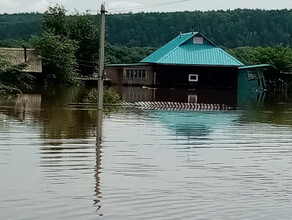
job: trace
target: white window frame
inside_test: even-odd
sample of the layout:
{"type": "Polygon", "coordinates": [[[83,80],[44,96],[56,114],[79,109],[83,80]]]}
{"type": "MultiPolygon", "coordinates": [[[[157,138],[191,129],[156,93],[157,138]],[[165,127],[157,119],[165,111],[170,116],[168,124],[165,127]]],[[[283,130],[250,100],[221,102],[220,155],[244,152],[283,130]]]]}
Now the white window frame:
{"type": "Polygon", "coordinates": [[[125,68],[124,71],[124,78],[128,80],[147,80],[147,71],[146,69],[138,68],[125,68]],[[129,71],[129,77],[127,77],[127,71],[129,71]],[[141,75],[140,78],[138,72],[140,71],[141,75]],[[145,78],[143,78],[143,73],[145,73],[145,78]]]}
{"type": "Polygon", "coordinates": [[[198,82],[199,80],[199,75],[197,74],[189,74],[189,82],[198,82]],[[195,78],[197,79],[192,79],[193,76],[197,77],[195,78]]]}

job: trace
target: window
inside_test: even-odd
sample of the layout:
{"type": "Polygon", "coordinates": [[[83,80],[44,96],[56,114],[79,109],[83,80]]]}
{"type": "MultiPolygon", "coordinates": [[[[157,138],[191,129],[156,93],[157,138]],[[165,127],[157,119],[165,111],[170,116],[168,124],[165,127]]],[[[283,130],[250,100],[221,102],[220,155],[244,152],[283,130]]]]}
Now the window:
{"type": "Polygon", "coordinates": [[[198,82],[198,74],[189,74],[189,82],[198,82]]]}
{"type": "Polygon", "coordinates": [[[134,77],[134,70],[132,69],[129,71],[131,72],[130,77],[131,78],[133,79],[134,77]]]}
{"type": "Polygon", "coordinates": [[[146,70],[142,70],[142,74],[141,78],[143,79],[147,79],[147,77],[146,70]]]}
{"type": "Polygon", "coordinates": [[[126,78],[130,78],[130,70],[128,68],[126,71],[126,78]]]}
{"type": "Polygon", "coordinates": [[[130,79],[145,80],[147,79],[147,71],[144,69],[136,69],[132,68],[134,69],[125,69],[124,72],[124,76],[126,79],[130,79]]]}
{"type": "Polygon", "coordinates": [[[138,77],[138,70],[133,70],[134,74],[134,78],[137,79],[138,77]]]}
{"type": "Polygon", "coordinates": [[[194,37],[193,40],[193,44],[203,44],[204,40],[203,41],[203,37],[194,37]]]}
{"type": "Polygon", "coordinates": [[[256,80],[258,77],[258,75],[256,71],[254,71],[248,70],[247,72],[247,76],[249,81],[254,80],[256,80]]]}

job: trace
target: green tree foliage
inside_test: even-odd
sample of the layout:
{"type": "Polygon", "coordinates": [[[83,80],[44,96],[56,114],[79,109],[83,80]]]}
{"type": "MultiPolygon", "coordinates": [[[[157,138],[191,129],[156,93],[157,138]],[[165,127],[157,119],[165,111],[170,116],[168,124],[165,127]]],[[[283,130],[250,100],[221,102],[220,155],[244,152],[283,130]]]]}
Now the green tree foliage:
{"type": "Polygon", "coordinates": [[[55,81],[61,83],[70,83],[77,76],[76,72],[84,76],[90,76],[95,72],[97,64],[96,63],[98,55],[98,30],[93,21],[91,16],[87,14],[79,14],[77,11],[74,15],[68,16],[66,14],[66,10],[63,6],[55,5],[57,6],[51,7],[44,13],[43,33],[39,36],[33,37],[32,42],[33,46],[40,51],[44,60],[44,72],[46,77],[46,81],[55,81]]]}
{"type": "Polygon", "coordinates": [[[44,14],[44,18],[43,29],[44,31],[52,33],[56,35],[64,36],[68,36],[69,29],[68,26],[67,18],[66,13],[67,12],[65,8],[62,6],[57,5],[55,6],[50,6],[46,12],[44,14]]]}
{"type": "Polygon", "coordinates": [[[78,73],[84,76],[91,76],[96,70],[98,58],[99,44],[99,31],[93,20],[91,16],[87,14],[79,14],[77,11],[74,15],[69,17],[67,22],[69,27],[68,36],[69,38],[74,40],[77,42],[77,46],[76,57],[78,65],[78,73]]]}
{"type": "Polygon", "coordinates": [[[135,47],[117,46],[116,46],[108,44],[106,46],[106,63],[113,64],[118,64],[125,63],[123,64],[130,63],[137,63],[147,56],[152,53],[155,49],[150,47],[135,47]]]}
{"type": "Polygon", "coordinates": [[[292,73],[292,51],[291,47],[285,47],[277,46],[275,47],[265,47],[267,48],[259,47],[241,47],[233,49],[228,50],[229,53],[237,58],[247,65],[260,64],[269,64],[270,67],[266,73],[266,80],[273,82],[274,86],[283,86],[283,76],[286,82],[290,87],[292,84],[291,77],[285,77],[284,76],[283,73],[292,73]]]}
{"type": "MultiPolygon", "coordinates": [[[[111,14],[106,16],[107,40],[110,44],[118,45],[146,47],[148,46],[155,47],[159,47],[178,35],[180,31],[185,32],[191,31],[193,26],[195,31],[200,31],[216,43],[227,48],[233,48],[243,46],[262,46],[262,47],[291,44],[292,47],[292,9],[276,10],[261,10],[238,9],[223,11],[224,10],[214,11],[175,12],[161,13],[111,14]]],[[[8,15],[6,14],[0,15],[0,39],[22,39],[26,40],[33,34],[41,33],[42,15],[33,13],[31,14],[18,14],[8,15]]],[[[100,20],[98,16],[92,16],[96,22],[100,20]]],[[[58,14],[61,10],[51,10],[58,14]]],[[[63,14],[58,17],[64,19],[63,14]]],[[[61,22],[56,25],[62,25],[65,24],[61,22]]]]}
{"type": "Polygon", "coordinates": [[[273,46],[281,44],[290,44],[292,47],[291,35],[292,37],[292,10],[258,10],[239,9],[223,11],[224,10],[200,12],[202,11],[186,12],[154,13],[122,14],[107,15],[108,42],[114,44],[132,46],[150,46],[159,47],[167,42],[179,34],[179,32],[187,32],[191,31],[193,26],[195,31],[199,31],[219,45],[228,48],[232,48],[242,46],[273,46]]]}
{"type": "Polygon", "coordinates": [[[53,33],[48,32],[44,32],[39,36],[34,36],[31,40],[32,45],[38,50],[43,58],[43,70],[44,80],[47,82],[68,83],[72,83],[77,75],[75,71],[76,67],[76,63],[75,56],[77,46],[75,41],[63,36],[58,35],[54,35],[53,33]]]}
{"type": "Polygon", "coordinates": [[[7,48],[19,48],[24,46],[28,48],[32,47],[31,46],[28,41],[22,40],[13,40],[9,39],[11,40],[7,39],[9,40],[0,40],[0,47],[7,48]]]}
{"type": "Polygon", "coordinates": [[[289,47],[285,47],[278,46],[274,47],[265,47],[267,48],[259,47],[241,47],[233,49],[228,50],[227,52],[236,57],[244,63],[248,65],[257,64],[269,64],[271,68],[271,69],[275,74],[279,74],[285,72],[292,72],[292,49],[289,47]]]}
{"type": "Polygon", "coordinates": [[[77,67],[76,71],[80,74],[84,76],[91,76],[96,70],[97,63],[98,57],[99,41],[98,34],[98,30],[92,18],[89,14],[79,14],[77,11],[74,15],[68,16],[66,14],[66,10],[63,6],[55,5],[57,6],[51,7],[45,12],[44,17],[44,22],[43,27],[44,31],[51,33],[55,35],[60,36],[67,38],[76,42],[76,49],[75,58],[77,62],[77,67]]]}
{"type": "MultiPolygon", "coordinates": [[[[103,91],[103,103],[106,104],[115,104],[119,102],[120,98],[119,94],[118,94],[113,90],[110,88],[105,88],[103,91]]],[[[97,103],[98,101],[98,90],[96,89],[92,89],[86,97],[85,97],[83,101],[86,103],[97,103]]]]}
{"type": "Polygon", "coordinates": [[[19,40],[28,40],[31,36],[32,35],[41,33],[42,25],[43,14],[37,13],[20,13],[18,14],[1,14],[0,17],[0,40],[12,39],[19,40]]]}

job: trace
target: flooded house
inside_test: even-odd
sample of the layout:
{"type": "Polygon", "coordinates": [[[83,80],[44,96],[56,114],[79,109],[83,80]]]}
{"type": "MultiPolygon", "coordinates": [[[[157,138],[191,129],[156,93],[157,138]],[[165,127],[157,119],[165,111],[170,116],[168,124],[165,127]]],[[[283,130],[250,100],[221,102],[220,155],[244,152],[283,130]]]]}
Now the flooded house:
{"type": "Polygon", "coordinates": [[[181,34],[136,64],[123,64],[107,65],[105,69],[107,76],[113,85],[128,85],[162,87],[208,88],[233,89],[254,90],[261,90],[265,88],[265,82],[263,70],[268,65],[262,65],[246,66],[241,62],[226,52],[202,34],[198,32],[187,33],[181,34]]]}
{"type": "Polygon", "coordinates": [[[24,47],[22,48],[0,48],[0,55],[1,55],[5,56],[10,63],[14,65],[19,65],[23,63],[27,63],[27,67],[23,70],[23,72],[36,73],[42,73],[42,59],[39,55],[35,49],[31,49],[24,47]]]}

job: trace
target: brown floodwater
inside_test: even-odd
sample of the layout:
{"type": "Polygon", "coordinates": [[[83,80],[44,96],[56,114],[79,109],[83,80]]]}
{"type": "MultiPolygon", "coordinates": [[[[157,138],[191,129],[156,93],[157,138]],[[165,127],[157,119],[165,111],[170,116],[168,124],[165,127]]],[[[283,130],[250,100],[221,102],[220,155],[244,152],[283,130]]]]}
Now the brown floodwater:
{"type": "Polygon", "coordinates": [[[132,101],[146,101],[189,102],[223,104],[238,108],[230,111],[182,111],[148,110],[129,108],[118,108],[108,109],[103,116],[102,129],[97,128],[97,111],[92,107],[73,107],[68,104],[81,102],[88,90],[78,87],[48,87],[43,89],[37,88],[16,98],[5,99],[0,100],[0,219],[20,220],[25,219],[120,219],[124,220],[139,219],[291,219],[292,212],[292,95],[286,92],[252,93],[239,93],[232,91],[208,90],[149,89],[116,87],[123,100],[132,101]],[[102,131],[101,144],[95,143],[97,131],[102,131]]]}

